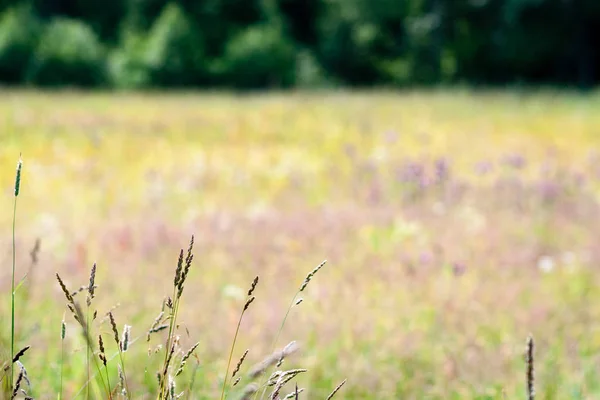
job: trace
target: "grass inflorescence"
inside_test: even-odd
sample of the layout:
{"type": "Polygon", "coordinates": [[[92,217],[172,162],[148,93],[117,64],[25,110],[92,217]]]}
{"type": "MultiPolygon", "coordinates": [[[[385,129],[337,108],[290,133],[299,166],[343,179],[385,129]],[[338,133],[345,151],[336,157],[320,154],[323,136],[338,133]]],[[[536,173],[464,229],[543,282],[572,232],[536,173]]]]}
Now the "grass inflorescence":
{"type": "MultiPolygon", "coordinates": [[[[97,264],[93,263],[87,285],[81,285],[76,291],[71,291],[59,273],[54,274],[66,301],[66,307],[80,328],[82,338],[85,345],[85,378],[75,396],[84,393],[87,399],[100,397],[109,399],[118,398],[132,399],[138,395],[129,386],[125,363],[125,356],[131,349],[137,338],[132,338],[132,326],[125,323],[120,334],[112,308],[106,314],[110,327],[109,334],[113,337],[116,347],[118,358],[116,377],[111,378],[115,371],[111,364],[113,357],[109,354],[100,328],[103,321],[97,322],[98,310],[94,308],[97,291],[97,264]],[[82,291],[86,294],[84,308],[77,299],[82,291]]],[[[180,310],[183,292],[193,261],[194,236],[192,236],[187,251],[181,250],[176,264],[172,295],[167,297],[160,312],[146,333],[147,341],[151,341],[151,336],[168,331],[163,345],[156,348],[156,352],[164,352],[163,361],[156,374],[158,384],[156,394],[157,400],[174,400],[182,397],[185,392],[178,392],[177,379],[181,378],[189,359],[194,355],[201,342],[197,342],[184,351],[181,344],[180,324],[177,319],[180,310]]],[[[27,391],[31,387],[26,369],[20,360],[32,347],[26,346],[14,353],[15,326],[14,322],[15,298],[15,244],[13,231],[13,258],[11,308],[11,344],[10,363],[4,373],[10,375],[6,386],[12,400],[22,393],[28,398],[27,391]],[[19,365],[19,370],[16,380],[12,382],[12,370],[14,365],[19,365]],[[27,383],[27,390],[22,386],[27,383]]],[[[243,317],[256,298],[254,294],[260,278],[256,276],[251,283],[244,302],[232,341],[221,390],[221,399],[230,398],[227,391],[229,371],[243,317]]],[[[293,342],[280,351],[276,352],[250,371],[248,375],[253,380],[270,365],[281,365],[283,359],[297,350],[297,345],[293,342]]],[[[279,394],[285,385],[307,369],[293,369],[277,373],[272,376],[267,385],[272,387],[271,400],[279,399],[279,394]]],[[[63,386],[65,354],[66,324],[63,316],[60,332],[60,356],[59,365],[60,383],[57,395],[59,399],[63,399],[63,386]]],[[[16,198],[19,193],[22,163],[18,162],[15,190],[15,202],[13,222],[16,216],[16,198]]],[[[239,373],[249,350],[245,350],[231,374],[232,380],[239,373]]],[[[250,383],[237,395],[242,398],[256,391],[251,389],[256,384],[250,383]]],[[[310,279],[320,266],[308,275],[300,290],[303,291],[310,279]]],[[[231,386],[232,390],[241,377],[231,386]]]]}

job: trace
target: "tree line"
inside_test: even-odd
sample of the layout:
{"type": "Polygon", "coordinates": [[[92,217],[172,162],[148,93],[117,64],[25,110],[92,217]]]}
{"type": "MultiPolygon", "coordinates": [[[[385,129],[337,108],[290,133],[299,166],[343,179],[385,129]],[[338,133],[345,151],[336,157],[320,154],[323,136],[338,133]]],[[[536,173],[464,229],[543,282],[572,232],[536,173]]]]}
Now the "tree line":
{"type": "Polygon", "coordinates": [[[595,85],[600,77],[600,1],[595,0],[23,0],[0,0],[0,85],[110,87],[121,88],[170,87],[276,88],[344,86],[403,86],[463,83],[474,84],[552,84],[588,87],[595,85]]]}

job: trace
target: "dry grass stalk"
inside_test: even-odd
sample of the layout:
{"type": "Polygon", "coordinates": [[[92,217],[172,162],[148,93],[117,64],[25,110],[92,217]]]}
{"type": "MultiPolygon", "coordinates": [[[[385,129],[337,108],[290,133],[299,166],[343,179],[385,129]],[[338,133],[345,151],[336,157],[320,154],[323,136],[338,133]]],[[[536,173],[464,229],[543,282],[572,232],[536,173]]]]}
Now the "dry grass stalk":
{"type": "Polygon", "coordinates": [[[298,346],[294,340],[287,345],[280,351],[275,352],[256,365],[250,370],[249,375],[250,379],[254,379],[261,375],[266,369],[280,362],[284,359],[298,350],[298,346]]]}
{"type": "Polygon", "coordinates": [[[114,339],[118,347],[121,348],[121,343],[119,338],[119,334],[114,316],[112,312],[108,313],[114,339]]]}
{"type": "Polygon", "coordinates": [[[285,385],[299,374],[309,371],[306,369],[294,369],[291,370],[279,372],[277,379],[274,385],[275,387],[271,395],[271,400],[275,400],[278,399],[280,391],[285,385]]]}
{"type": "Polygon", "coordinates": [[[181,273],[181,278],[179,283],[177,297],[180,298],[183,292],[184,284],[190,269],[193,258],[193,253],[194,237],[192,234],[185,261],[185,264],[181,273]]]}
{"type": "MultiPolygon", "coordinates": [[[[234,334],[228,360],[224,377],[220,399],[223,400],[226,396],[225,392],[228,380],[228,373],[233,355],[242,320],[245,313],[249,307],[255,299],[255,295],[254,297],[253,294],[257,286],[259,280],[259,276],[256,276],[253,280],[247,294],[248,297],[246,301],[240,314],[236,328],[235,334],[234,334]]],[[[247,352],[246,352],[236,367],[236,369],[232,375],[232,379],[239,369],[247,352]]]]}
{"type": "Polygon", "coordinates": [[[88,324],[85,322],[86,320],[79,304],[76,302],[58,273],[55,273],[60,286],[68,302],[67,306],[72,313],[75,319],[80,325],[82,329],[84,337],[90,349],[93,349],[93,343],[91,338],[89,334],[88,324]]]}
{"type": "Polygon", "coordinates": [[[168,380],[169,378],[168,389],[169,395],[168,399],[170,400],[174,400],[177,398],[176,395],[176,383],[174,378],[172,377],[174,376],[169,375],[168,380]]]}
{"type": "Polygon", "coordinates": [[[91,304],[91,300],[94,298],[95,294],[95,284],[94,286],[96,271],[96,263],[94,263],[91,270],[88,288],[87,287],[88,295],[86,301],[87,301],[87,305],[90,306],[91,304]]]}
{"type": "Polygon", "coordinates": [[[22,380],[23,380],[23,374],[24,376],[23,370],[21,370],[18,375],[17,379],[15,383],[11,399],[15,399],[17,395],[18,395],[22,380]]]}
{"type": "Polygon", "coordinates": [[[199,344],[199,342],[197,342],[186,352],[182,358],[178,369],[175,374],[176,377],[182,373],[187,361],[194,351],[195,351],[199,344]]]}
{"type": "Polygon", "coordinates": [[[332,399],[337,392],[343,387],[347,380],[345,379],[333,390],[327,398],[326,400],[328,400],[332,399]]]}
{"type": "Polygon", "coordinates": [[[174,287],[178,289],[180,285],[182,277],[183,263],[183,249],[181,249],[180,252],[178,260],[174,278],[174,287]]]}
{"type": "Polygon", "coordinates": [[[125,376],[120,364],[118,364],[119,388],[120,386],[121,390],[121,394],[124,396],[127,396],[128,394],[127,387],[125,381],[125,376]]]}
{"type": "Polygon", "coordinates": [[[168,309],[169,332],[168,334],[165,347],[169,351],[165,352],[165,356],[159,377],[159,385],[158,398],[163,399],[168,395],[169,391],[167,379],[170,365],[179,338],[174,335],[177,328],[177,316],[185,282],[189,272],[193,258],[193,254],[194,236],[191,237],[185,260],[183,249],[180,251],[173,281],[173,293],[172,297],[168,297],[163,306],[163,311],[165,311],[165,305],[168,309]]]}
{"type": "Polygon", "coordinates": [[[17,352],[13,358],[12,362],[15,363],[24,355],[27,350],[29,350],[30,346],[26,346],[18,352],[17,352]]]}
{"type": "Polygon", "coordinates": [[[234,370],[232,373],[232,378],[236,376],[236,375],[239,371],[245,359],[249,352],[249,349],[247,349],[238,361],[234,370]]]}
{"type": "MultiPolygon", "coordinates": [[[[20,371],[22,371],[23,375],[23,379],[27,386],[28,390],[31,390],[31,383],[29,379],[27,371],[25,367],[20,361],[16,361],[17,366],[18,366],[20,371]]],[[[27,393],[22,387],[21,390],[24,394],[28,394],[27,393]]]]}
{"type": "Polygon", "coordinates": [[[257,392],[259,388],[258,384],[254,383],[249,383],[243,390],[241,394],[239,399],[242,400],[249,400],[257,392]]]}
{"type": "Polygon", "coordinates": [[[61,278],[57,272],[56,275],[56,276],[60,286],[69,304],[74,304],[74,299],[70,292],[67,290],[66,286],[61,278]]]}
{"type": "Polygon", "coordinates": [[[527,396],[528,400],[534,400],[535,396],[535,388],[534,365],[534,341],[532,335],[530,335],[527,340],[526,353],[526,376],[527,392],[527,396]]]}
{"type": "Polygon", "coordinates": [[[247,294],[248,297],[252,296],[253,293],[256,287],[259,280],[259,276],[256,276],[253,281],[249,290],[247,294]]]}
{"type": "Polygon", "coordinates": [[[148,331],[147,336],[147,340],[149,343],[151,336],[151,334],[154,333],[158,332],[161,330],[169,327],[169,325],[165,324],[159,326],[159,324],[163,321],[164,311],[163,309],[158,315],[153,322],[153,323],[148,331]]]}
{"type": "Polygon", "coordinates": [[[149,330],[147,336],[147,341],[150,341],[150,338],[151,334],[160,332],[169,328],[169,324],[163,324],[149,330]]]}
{"type": "Polygon", "coordinates": [[[122,338],[121,343],[121,351],[126,353],[129,348],[130,342],[130,334],[131,326],[126,324],[125,323],[123,330],[122,338]]]}
{"type": "Polygon", "coordinates": [[[298,385],[296,383],[295,388],[295,390],[284,397],[283,400],[295,398],[297,400],[299,397],[299,393],[302,393],[304,390],[304,388],[302,388],[298,389],[298,385]]]}
{"type": "Polygon", "coordinates": [[[246,311],[249,307],[251,303],[255,300],[255,299],[254,295],[253,297],[249,298],[246,302],[243,308],[243,311],[246,311]]]}
{"type": "Polygon", "coordinates": [[[101,335],[98,335],[99,353],[99,357],[105,367],[107,366],[107,360],[105,354],[105,350],[103,340],[101,335]]]}
{"type": "Polygon", "coordinates": [[[310,282],[313,276],[326,264],[327,260],[324,260],[324,261],[312,270],[306,277],[300,288],[299,292],[303,292],[310,282]]]}

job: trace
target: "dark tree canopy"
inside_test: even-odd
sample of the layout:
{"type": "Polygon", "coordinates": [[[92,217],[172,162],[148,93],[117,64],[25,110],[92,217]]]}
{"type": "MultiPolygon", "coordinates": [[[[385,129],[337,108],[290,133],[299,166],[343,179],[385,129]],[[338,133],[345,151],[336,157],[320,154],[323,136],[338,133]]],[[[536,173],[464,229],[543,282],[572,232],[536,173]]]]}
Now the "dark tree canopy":
{"type": "Polygon", "coordinates": [[[596,0],[115,0],[0,0],[0,82],[7,84],[64,85],[124,87],[217,87],[260,88],[323,85],[365,86],[370,85],[397,86],[466,83],[492,85],[517,83],[569,85],[589,88],[600,81],[600,1],[596,0]]]}

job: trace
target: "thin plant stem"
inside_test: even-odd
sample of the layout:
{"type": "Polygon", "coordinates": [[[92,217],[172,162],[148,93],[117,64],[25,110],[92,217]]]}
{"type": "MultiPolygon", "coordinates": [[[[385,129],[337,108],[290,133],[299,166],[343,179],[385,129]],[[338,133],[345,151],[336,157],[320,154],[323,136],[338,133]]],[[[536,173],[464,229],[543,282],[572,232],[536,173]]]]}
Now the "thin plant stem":
{"type": "MultiPolygon", "coordinates": [[[[285,315],[280,326],[275,338],[271,346],[271,350],[269,354],[272,354],[275,350],[278,341],[288,317],[291,310],[295,304],[297,298],[301,291],[302,290],[298,290],[292,299],[288,307],[285,315]]],[[[261,399],[263,398],[266,392],[267,388],[266,381],[265,384],[259,387],[264,387],[261,395],[261,399]]],[[[253,395],[255,400],[258,395],[258,391],[253,395]]]]}
{"type": "Polygon", "coordinates": [[[59,395],[59,399],[62,399],[63,385],[63,381],[64,361],[64,339],[61,344],[61,353],[60,372],[60,384],[59,395]]]}
{"type": "Polygon", "coordinates": [[[122,372],[123,374],[125,385],[125,389],[127,393],[126,397],[127,399],[131,398],[131,393],[130,393],[127,379],[127,375],[125,369],[125,365],[123,355],[121,349],[119,349],[119,354],[122,372]]]}
{"type": "MultiPolygon", "coordinates": [[[[89,382],[90,378],[90,345],[89,345],[87,346],[86,347],[86,359],[87,379],[89,382]]],[[[89,305],[87,305],[86,316],[87,332],[88,336],[90,331],[89,310],[89,305]]],[[[88,385],[87,387],[86,394],[86,398],[89,400],[90,396],[90,389],[88,385]]]]}
{"type": "Polygon", "coordinates": [[[20,190],[22,163],[21,155],[17,164],[14,194],[13,218],[12,225],[12,267],[11,290],[11,342],[10,365],[9,370],[10,375],[9,380],[10,386],[10,390],[13,390],[14,369],[13,365],[15,334],[15,281],[16,259],[16,237],[15,233],[16,229],[16,218],[17,200],[20,190]]]}
{"type": "Polygon", "coordinates": [[[60,369],[60,382],[59,397],[58,395],[59,400],[63,399],[62,398],[63,388],[63,384],[64,362],[64,342],[66,330],[65,321],[64,323],[64,318],[63,316],[63,320],[61,323],[61,348],[60,369]]]}
{"type": "MultiPolygon", "coordinates": [[[[79,389],[79,391],[73,396],[73,400],[74,399],[78,398],[80,394],[84,391],[85,387],[84,385],[83,387],[79,389]]],[[[133,344],[137,342],[140,338],[141,337],[137,337],[129,342],[131,343],[129,344],[133,344]]],[[[108,361],[114,360],[117,355],[118,355],[118,351],[117,353],[110,357],[111,358],[106,360],[108,361]]],[[[93,374],[92,377],[92,378],[96,378],[96,376],[100,373],[100,369],[98,369],[98,371],[93,374]]],[[[88,382],[85,384],[87,385],[90,383],[88,382]]]]}
{"type": "MultiPolygon", "coordinates": [[[[167,367],[168,356],[171,346],[171,341],[174,329],[178,306],[179,300],[176,296],[177,294],[177,288],[174,284],[173,293],[173,302],[171,310],[171,317],[169,323],[169,332],[165,349],[165,357],[163,363],[163,371],[160,373],[164,372],[167,367]]],[[[165,376],[162,375],[159,389],[158,398],[159,400],[163,398],[164,389],[166,388],[165,384],[165,376]]]]}
{"type": "Polygon", "coordinates": [[[11,391],[13,386],[13,365],[12,361],[14,357],[15,321],[15,277],[16,255],[16,241],[15,237],[16,221],[17,197],[15,194],[13,212],[12,235],[12,270],[11,293],[11,349],[10,364],[10,378],[9,380],[11,391]]]}
{"type": "Polygon", "coordinates": [[[230,367],[233,354],[238,335],[243,317],[246,310],[246,308],[244,308],[240,315],[237,325],[232,344],[230,351],[228,362],[227,364],[225,376],[223,381],[221,397],[220,399],[223,400],[225,397],[225,390],[230,367]]]}
{"type": "Polygon", "coordinates": [[[105,370],[107,378],[107,381],[109,393],[109,398],[112,398],[112,395],[110,389],[111,387],[110,382],[109,373],[107,365],[104,365],[105,370]]]}
{"type": "Polygon", "coordinates": [[[191,395],[192,394],[194,385],[196,380],[196,376],[198,371],[200,367],[200,362],[199,364],[198,360],[195,366],[194,371],[192,375],[191,381],[190,381],[186,397],[186,400],[189,400],[191,395]]]}

